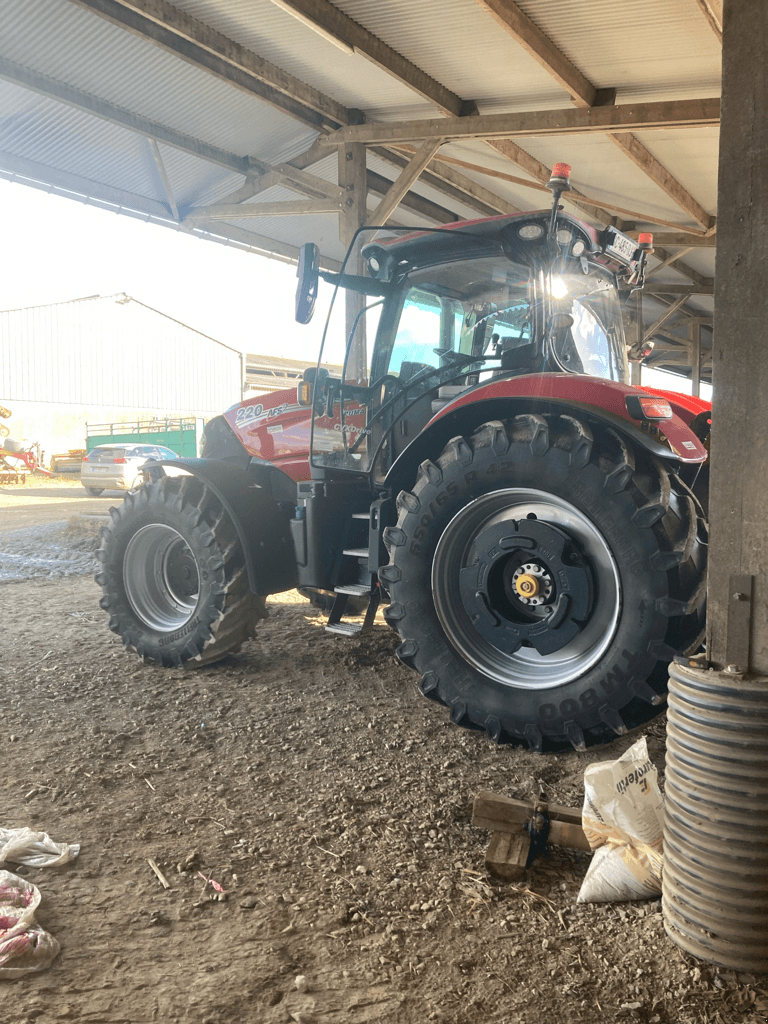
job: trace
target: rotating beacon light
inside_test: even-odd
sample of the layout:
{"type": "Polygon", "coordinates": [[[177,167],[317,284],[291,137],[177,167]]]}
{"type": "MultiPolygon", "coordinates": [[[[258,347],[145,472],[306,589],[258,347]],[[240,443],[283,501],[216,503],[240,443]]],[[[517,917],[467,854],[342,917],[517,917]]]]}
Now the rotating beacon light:
{"type": "Polygon", "coordinates": [[[553,192],[553,204],[549,228],[549,233],[551,237],[555,234],[556,226],[557,214],[559,206],[559,201],[563,193],[572,189],[570,182],[571,166],[566,163],[558,162],[554,166],[549,180],[545,186],[553,192]]]}
{"type": "Polygon", "coordinates": [[[634,265],[634,268],[628,279],[627,284],[632,291],[641,290],[644,286],[645,272],[648,255],[654,253],[653,244],[653,234],[649,232],[641,232],[638,236],[637,246],[638,244],[639,255],[634,265]]]}

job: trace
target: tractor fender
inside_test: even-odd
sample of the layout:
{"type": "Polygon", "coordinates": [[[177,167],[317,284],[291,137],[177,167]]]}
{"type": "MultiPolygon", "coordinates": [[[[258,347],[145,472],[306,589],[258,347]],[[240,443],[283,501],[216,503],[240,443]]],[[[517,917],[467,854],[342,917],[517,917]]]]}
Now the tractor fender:
{"type": "MultiPolygon", "coordinates": [[[[612,427],[635,445],[644,449],[657,458],[672,462],[704,462],[708,456],[706,450],[691,429],[676,415],[662,423],[665,431],[672,425],[677,452],[663,445],[641,429],[630,417],[594,404],[559,395],[528,393],[519,394],[489,393],[490,387],[467,391],[441,410],[396,460],[387,474],[386,483],[394,492],[411,486],[419,466],[425,459],[434,458],[452,438],[468,434],[487,421],[508,419],[521,413],[564,413],[612,427]]],[[[625,392],[630,394],[636,391],[626,386],[625,392]]]]}
{"type": "Polygon", "coordinates": [[[244,553],[250,590],[260,597],[292,589],[298,584],[298,573],[290,525],[290,520],[296,497],[296,483],[272,464],[253,458],[245,468],[236,461],[196,458],[149,462],[146,467],[147,474],[152,480],[164,476],[163,467],[179,467],[204,482],[217,497],[232,520],[244,553]]]}

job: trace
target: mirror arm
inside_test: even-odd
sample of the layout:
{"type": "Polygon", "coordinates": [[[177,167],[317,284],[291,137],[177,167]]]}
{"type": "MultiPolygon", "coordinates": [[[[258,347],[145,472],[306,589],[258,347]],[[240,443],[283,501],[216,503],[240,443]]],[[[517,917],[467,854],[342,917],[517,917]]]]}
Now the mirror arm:
{"type": "Polygon", "coordinates": [[[377,297],[386,296],[388,289],[388,285],[371,278],[358,275],[342,274],[322,270],[318,273],[321,279],[332,285],[351,290],[361,294],[377,297]]]}

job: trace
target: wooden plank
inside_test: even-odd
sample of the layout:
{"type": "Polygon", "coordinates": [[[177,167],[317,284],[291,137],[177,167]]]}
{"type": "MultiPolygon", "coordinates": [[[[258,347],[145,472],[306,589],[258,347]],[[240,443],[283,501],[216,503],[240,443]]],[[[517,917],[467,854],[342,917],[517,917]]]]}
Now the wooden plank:
{"type": "Polygon", "coordinates": [[[558,820],[550,820],[550,826],[548,838],[548,843],[561,847],[586,851],[591,851],[591,847],[582,829],[581,822],[577,824],[558,820]]]}
{"type": "MultiPolygon", "coordinates": [[[[496,794],[489,791],[479,791],[474,798],[472,824],[482,827],[489,827],[479,825],[479,819],[495,821],[499,823],[496,827],[500,828],[502,824],[523,827],[530,818],[533,812],[533,804],[529,801],[523,801],[496,794]]],[[[519,830],[515,827],[513,831],[519,830]]]]}
{"type": "Polygon", "coordinates": [[[489,791],[478,791],[473,806],[472,825],[510,836],[523,834],[527,824],[533,816],[535,808],[547,809],[550,822],[548,842],[574,849],[587,850],[591,849],[582,828],[582,810],[562,805],[520,800],[493,793],[489,791]]]}
{"type": "Polygon", "coordinates": [[[722,30],[723,19],[722,0],[696,0],[708,23],[722,45],[723,28],[722,30]]]}
{"type": "MultiPolygon", "coordinates": [[[[409,190],[400,202],[404,210],[410,210],[419,216],[435,221],[440,224],[451,223],[458,221],[460,217],[442,206],[409,190]]],[[[367,169],[367,183],[369,192],[382,196],[386,194],[393,184],[393,181],[369,169],[367,169]]]]}
{"type": "Polygon", "coordinates": [[[645,146],[630,133],[616,133],[609,136],[612,142],[618,146],[648,177],[699,224],[706,229],[715,226],[715,220],[650,152],[645,146]]]}
{"type": "Polygon", "coordinates": [[[530,849],[531,840],[527,833],[512,835],[497,831],[492,837],[485,855],[485,866],[490,875],[504,881],[517,881],[524,877],[526,869],[526,864],[530,849]]]}
{"type": "Polygon", "coordinates": [[[544,32],[511,0],[475,0],[479,5],[507,32],[557,81],[569,92],[575,104],[582,107],[594,107],[597,96],[597,89],[572,63],[544,32]]]}
{"type": "MultiPolygon", "coordinates": [[[[657,255],[660,251],[659,247],[677,247],[716,248],[716,234],[714,233],[702,236],[681,232],[653,232],[655,250],[657,255]]],[[[638,234],[637,230],[631,230],[630,235],[636,239],[638,234]]]]}
{"type": "Polygon", "coordinates": [[[369,145],[442,139],[449,140],[543,137],[660,129],[680,129],[718,126],[720,118],[720,98],[715,97],[689,100],[676,100],[574,109],[547,110],[415,120],[348,126],[331,133],[324,141],[328,145],[340,145],[353,142],[369,145]]]}
{"type": "Polygon", "coordinates": [[[225,204],[193,208],[184,219],[187,222],[218,220],[237,220],[269,217],[328,214],[338,214],[343,207],[341,200],[321,200],[320,199],[257,203],[225,204]]]}
{"type": "Polygon", "coordinates": [[[317,25],[324,33],[338,40],[353,51],[371,62],[449,115],[460,116],[467,111],[468,105],[456,94],[452,92],[340,10],[326,0],[280,0],[279,6],[285,9],[291,9],[303,20],[317,25]]]}
{"type": "Polygon", "coordinates": [[[678,295],[682,294],[691,295],[714,295],[714,284],[704,285],[688,285],[680,283],[668,283],[654,282],[651,286],[646,285],[643,290],[646,295],[678,295]]]}
{"type": "MultiPolygon", "coordinates": [[[[421,183],[455,200],[484,217],[504,213],[512,214],[518,212],[518,208],[505,199],[449,166],[441,158],[432,160],[419,179],[421,183]]],[[[408,156],[404,153],[383,147],[372,147],[372,152],[393,165],[402,168],[407,164],[408,156]]]]}
{"type": "Polygon", "coordinates": [[[332,126],[350,123],[350,113],[343,105],[296,78],[164,0],[71,0],[76,4],[229,83],[244,91],[251,93],[278,109],[312,127],[332,126]]]}
{"type": "Polygon", "coordinates": [[[423,144],[413,156],[392,186],[373,212],[368,215],[366,225],[385,225],[405,195],[438,150],[443,140],[431,140],[423,144]]]}

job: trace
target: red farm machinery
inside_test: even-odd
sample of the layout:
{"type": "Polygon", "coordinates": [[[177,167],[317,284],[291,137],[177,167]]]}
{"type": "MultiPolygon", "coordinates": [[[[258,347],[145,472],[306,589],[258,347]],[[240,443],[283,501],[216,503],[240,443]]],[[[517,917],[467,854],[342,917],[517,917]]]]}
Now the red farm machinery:
{"type": "Polygon", "coordinates": [[[397,656],[416,673],[422,695],[447,707],[453,723],[484,730],[491,740],[527,743],[533,750],[586,749],[649,721],[664,705],[669,660],[700,648],[705,622],[707,527],[703,504],[710,406],[696,399],[631,386],[621,306],[642,283],[650,237],[635,241],[611,227],[600,233],[562,211],[558,200],[569,185],[566,166],[557,164],[551,180],[552,209],[461,223],[437,230],[364,229],[340,273],[320,271],[314,244],[301,248],[296,316],[308,323],[321,277],[335,286],[351,326],[345,338],[327,327],[319,360],[295,389],[245,401],[207,424],[202,458],[177,461],[190,475],[165,477],[162,462],[150,467],[146,485],[128,494],[103,535],[98,578],[110,624],[128,648],[167,667],[214,662],[239,648],[265,613],[265,597],[297,587],[329,598],[328,629],[350,636],[369,629],[380,602],[387,622],[402,637],[397,656]]]}

